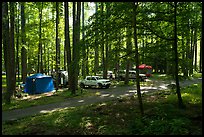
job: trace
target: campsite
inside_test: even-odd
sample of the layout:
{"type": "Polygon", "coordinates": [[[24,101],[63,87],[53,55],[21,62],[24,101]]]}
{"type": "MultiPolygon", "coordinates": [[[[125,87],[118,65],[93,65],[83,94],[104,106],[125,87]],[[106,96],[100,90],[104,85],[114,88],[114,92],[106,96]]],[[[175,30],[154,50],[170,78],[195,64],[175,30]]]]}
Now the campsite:
{"type": "Polygon", "coordinates": [[[202,135],[202,2],[136,2],[2,2],[2,135],[8,135],[202,135]]]}

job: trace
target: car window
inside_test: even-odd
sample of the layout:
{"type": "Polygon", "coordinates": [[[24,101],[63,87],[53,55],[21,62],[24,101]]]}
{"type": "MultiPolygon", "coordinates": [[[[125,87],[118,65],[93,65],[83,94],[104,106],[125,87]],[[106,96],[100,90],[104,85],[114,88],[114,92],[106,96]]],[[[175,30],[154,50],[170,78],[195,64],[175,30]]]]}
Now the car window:
{"type": "Polygon", "coordinates": [[[87,77],[87,80],[91,80],[91,77],[87,77]]]}
{"type": "Polygon", "coordinates": [[[94,77],[92,77],[92,80],[96,80],[96,78],[94,77]]]}

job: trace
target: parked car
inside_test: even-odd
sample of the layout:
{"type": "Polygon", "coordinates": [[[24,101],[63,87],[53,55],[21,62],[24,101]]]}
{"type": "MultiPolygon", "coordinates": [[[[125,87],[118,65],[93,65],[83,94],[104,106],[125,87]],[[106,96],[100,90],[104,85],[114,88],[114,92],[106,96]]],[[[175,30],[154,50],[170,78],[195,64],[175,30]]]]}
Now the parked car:
{"type": "MultiPolygon", "coordinates": [[[[58,77],[59,75],[58,79],[58,83],[60,86],[67,87],[68,85],[68,72],[63,70],[59,70],[58,73],[59,74],[58,77]]],[[[51,73],[53,80],[53,81],[56,86],[57,74],[56,72],[52,72],[52,75],[51,73]]]]}
{"type": "MultiPolygon", "coordinates": [[[[126,70],[119,70],[118,72],[117,79],[122,81],[125,80],[126,70]]],[[[129,79],[136,79],[136,71],[134,70],[129,70],[129,79]]],[[[146,79],[146,75],[144,74],[139,74],[140,81],[144,81],[146,79]]]]}
{"type": "MultiPolygon", "coordinates": [[[[115,73],[114,75],[113,71],[107,71],[107,78],[113,80],[111,79],[115,79],[115,73]]],[[[99,71],[96,75],[96,76],[103,77],[103,71],[99,71]]]]}
{"type": "Polygon", "coordinates": [[[103,79],[98,76],[85,76],[87,77],[83,80],[79,81],[79,85],[81,88],[90,87],[97,87],[101,88],[106,87],[104,88],[109,88],[111,84],[110,80],[106,79],[103,79]]]}

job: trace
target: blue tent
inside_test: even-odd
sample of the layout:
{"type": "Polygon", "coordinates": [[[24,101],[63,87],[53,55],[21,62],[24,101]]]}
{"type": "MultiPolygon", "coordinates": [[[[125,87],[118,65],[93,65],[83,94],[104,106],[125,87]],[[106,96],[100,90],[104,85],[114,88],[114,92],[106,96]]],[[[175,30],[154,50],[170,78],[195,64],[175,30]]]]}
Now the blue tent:
{"type": "Polygon", "coordinates": [[[25,89],[23,90],[27,93],[32,94],[42,93],[49,92],[54,90],[54,86],[52,77],[50,76],[45,75],[40,73],[36,73],[38,74],[35,74],[26,78],[25,89]]]}

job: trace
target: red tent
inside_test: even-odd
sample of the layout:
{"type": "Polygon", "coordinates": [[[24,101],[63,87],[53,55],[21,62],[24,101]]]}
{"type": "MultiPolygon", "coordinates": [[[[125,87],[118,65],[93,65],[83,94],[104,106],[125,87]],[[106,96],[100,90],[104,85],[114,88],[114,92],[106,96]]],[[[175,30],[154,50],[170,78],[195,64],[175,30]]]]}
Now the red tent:
{"type": "Polygon", "coordinates": [[[145,64],[143,64],[139,66],[139,69],[146,69],[144,68],[148,69],[152,69],[152,66],[149,66],[145,64]]]}
{"type": "Polygon", "coordinates": [[[142,64],[140,65],[139,66],[140,73],[145,73],[147,77],[151,76],[152,68],[153,67],[145,64],[142,64]]]}

